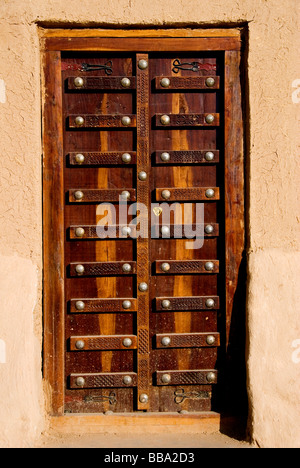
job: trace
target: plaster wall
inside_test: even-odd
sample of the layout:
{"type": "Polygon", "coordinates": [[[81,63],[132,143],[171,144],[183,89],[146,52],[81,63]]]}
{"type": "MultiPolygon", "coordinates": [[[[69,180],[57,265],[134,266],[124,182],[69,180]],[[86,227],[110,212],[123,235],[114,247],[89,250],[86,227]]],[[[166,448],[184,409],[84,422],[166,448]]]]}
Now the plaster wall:
{"type": "Polygon", "coordinates": [[[250,412],[249,426],[253,440],[261,447],[300,447],[300,398],[299,391],[300,357],[299,301],[299,243],[299,138],[300,68],[296,51],[299,40],[299,2],[292,0],[210,0],[209,4],[200,0],[147,1],[143,0],[74,0],[70,2],[59,0],[0,0],[0,218],[1,222],[0,263],[0,292],[1,296],[0,327],[0,447],[24,447],[33,445],[47,424],[46,402],[41,369],[42,322],[42,176],[41,117],[39,26],[72,28],[85,27],[216,27],[248,25],[247,71],[249,88],[245,94],[248,117],[246,180],[247,184],[247,256],[248,260],[247,343],[246,357],[250,412]]]}

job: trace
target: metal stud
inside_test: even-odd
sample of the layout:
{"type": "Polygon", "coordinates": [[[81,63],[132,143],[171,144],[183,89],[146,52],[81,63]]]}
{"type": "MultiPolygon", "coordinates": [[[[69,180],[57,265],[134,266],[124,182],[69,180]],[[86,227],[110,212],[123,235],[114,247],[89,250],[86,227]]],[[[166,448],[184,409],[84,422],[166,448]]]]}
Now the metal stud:
{"type": "Polygon", "coordinates": [[[168,272],[170,269],[170,264],[166,262],[164,262],[161,266],[161,270],[164,272],[168,272]]]}
{"type": "Polygon", "coordinates": [[[148,65],[148,64],[147,60],[141,59],[138,63],[138,67],[142,70],[147,69],[148,65]]]}
{"type": "Polygon", "coordinates": [[[170,117],[167,115],[162,115],[160,119],[161,123],[164,125],[169,125],[170,123],[170,117]]]}
{"type": "Polygon", "coordinates": [[[123,382],[125,385],[131,385],[132,383],[132,377],[127,375],[125,377],[124,375],[123,382]]]}
{"type": "Polygon", "coordinates": [[[161,229],[161,233],[163,237],[170,237],[170,228],[167,226],[162,226],[161,229]]]}
{"type": "Polygon", "coordinates": [[[169,346],[171,342],[171,341],[170,337],[163,337],[161,340],[161,344],[164,346],[169,346]]]}
{"type": "Polygon", "coordinates": [[[167,88],[169,87],[170,83],[170,82],[169,78],[165,77],[161,79],[160,83],[162,87],[167,88]]]}
{"type": "Polygon", "coordinates": [[[75,266],[77,267],[75,268],[76,272],[78,275],[82,275],[84,273],[85,269],[83,265],[80,264],[75,266]]]}
{"type": "Polygon", "coordinates": [[[216,374],[213,372],[209,372],[206,376],[206,378],[207,382],[212,383],[216,381],[216,374]]]}
{"type": "Polygon", "coordinates": [[[169,384],[171,381],[171,375],[169,374],[163,374],[161,378],[162,383],[167,384],[169,384]]]}
{"type": "Polygon", "coordinates": [[[84,341],[82,340],[78,340],[77,342],[76,340],[75,347],[78,349],[84,349],[85,345],[84,341]]]}
{"type": "Polygon", "coordinates": [[[85,384],[85,379],[82,377],[78,377],[76,380],[76,385],[80,387],[83,387],[85,384]]]}
{"type": "Polygon", "coordinates": [[[211,298],[209,298],[205,301],[206,307],[211,308],[213,308],[215,304],[215,301],[211,298]]]}
{"type": "Polygon", "coordinates": [[[147,173],[145,171],[141,171],[140,173],[139,171],[138,177],[140,181],[145,181],[147,178],[147,173]]]}
{"type": "Polygon", "coordinates": [[[126,88],[130,87],[131,83],[130,79],[126,77],[124,77],[123,79],[122,77],[121,83],[122,87],[126,88]]]}
{"type": "Polygon", "coordinates": [[[205,269],[208,271],[213,271],[214,267],[214,263],[209,261],[205,263],[205,269]]]}
{"type": "Polygon", "coordinates": [[[122,306],[124,309],[128,309],[130,308],[132,304],[130,300],[124,300],[122,304],[122,306]]]}
{"type": "Polygon", "coordinates": [[[164,152],[160,155],[160,159],[165,162],[169,161],[170,159],[170,154],[168,152],[164,152]]]}
{"type": "Polygon", "coordinates": [[[205,121],[210,124],[211,123],[214,121],[214,116],[212,114],[208,114],[207,116],[206,114],[205,121]]]}
{"type": "Polygon", "coordinates": [[[131,118],[128,116],[123,116],[121,120],[122,124],[125,126],[129,126],[131,123],[131,118]]]}
{"type": "Polygon", "coordinates": [[[79,164],[83,164],[83,163],[85,159],[84,155],[82,154],[76,154],[75,157],[75,161],[79,164]]]}
{"type": "Polygon", "coordinates": [[[75,229],[75,233],[76,237],[82,238],[84,236],[85,232],[85,230],[81,227],[79,227],[75,229]]]}
{"type": "Polygon", "coordinates": [[[84,123],[84,118],[80,116],[77,116],[75,119],[75,124],[78,126],[82,126],[84,123]]]}
{"type": "Polygon", "coordinates": [[[170,191],[168,190],[163,190],[161,194],[162,198],[167,199],[169,199],[171,195],[170,191]]]}
{"type": "Polygon", "coordinates": [[[130,264],[126,263],[124,263],[122,267],[123,272],[127,273],[132,271],[130,270],[132,269],[130,264]]]}
{"type": "Polygon", "coordinates": [[[132,344],[132,340],[129,338],[125,338],[122,343],[123,343],[123,346],[128,347],[130,347],[132,344]]]}
{"type": "Polygon", "coordinates": [[[141,292],[146,292],[148,289],[148,284],[145,282],[141,282],[138,287],[141,292]]]}
{"type": "Polygon", "coordinates": [[[127,235],[125,236],[129,236],[131,233],[131,228],[129,226],[126,226],[122,227],[121,231],[124,236],[127,235]]]}
{"type": "Polygon", "coordinates": [[[125,163],[130,163],[132,158],[131,159],[131,155],[128,153],[123,153],[121,157],[122,161],[125,163]]]}
{"type": "Polygon", "coordinates": [[[84,197],[84,195],[82,191],[76,191],[74,194],[74,198],[79,201],[80,199],[81,201],[84,197]]]}
{"type": "Polygon", "coordinates": [[[84,310],[85,306],[85,303],[82,301],[76,301],[75,306],[76,309],[81,311],[84,310]]]}
{"type": "Polygon", "coordinates": [[[215,79],[211,77],[208,77],[205,82],[207,87],[210,87],[214,86],[215,82],[215,79]]]}
{"type": "Polygon", "coordinates": [[[214,160],[214,153],[210,151],[209,151],[205,153],[205,158],[207,161],[211,161],[214,160]]]}
{"type": "Polygon", "coordinates": [[[165,299],[166,300],[163,300],[161,304],[164,309],[165,309],[169,308],[171,304],[169,300],[165,299]]]}
{"type": "Polygon", "coordinates": [[[79,77],[76,77],[74,80],[74,85],[78,88],[79,88],[83,87],[84,83],[84,82],[83,78],[79,77]]]}
{"type": "Polygon", "coordinates": [[[146,404],[149,400],[149,399],[148,395],[143,393],[143,394],[140,395],[139,400],[141,403],[146,404]]]}
{"type": "Polygon", "coordinates": [[[207,189],[205,192],[205,196],[208,198],[210,198],[214,197],[215,193],[213,189],[207,189]]]}
{"type": "Polygon", "coordinates": [[[128,191],[122,191],[121,194],[121,198],[124,200],[129,200],[130,198],[130,192],[128,191]]]}
{"type": "Polygon", "coordinates": [[[209,345],[211,345],[215,343],[215,337],[212,335],[208,335],[206,339],[206,343],[209,345]]]}
{"type": "Polygon", "coordinates": [[[212,234],[214,230],[214,228],[211,224],[207,224],[205,227],[205,229],[204,229],[206,234],[212,234]]]}

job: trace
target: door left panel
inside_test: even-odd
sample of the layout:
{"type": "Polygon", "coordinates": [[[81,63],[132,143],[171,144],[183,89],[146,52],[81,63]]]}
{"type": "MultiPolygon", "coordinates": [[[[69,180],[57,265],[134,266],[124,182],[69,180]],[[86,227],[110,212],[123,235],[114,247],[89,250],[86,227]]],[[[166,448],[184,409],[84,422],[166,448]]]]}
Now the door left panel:
{"type": "Polygon", "coordinates": [[[62,56],[64,149],[65,240],[65,412],[104,412],[111,409],[117,412],[133,411],[134,407],[134,396],[136,381],[136,335],[135,284],[134,267],[136,260],[134,239],[120,236],[119,224],[118,195],[125,190],[134,189],[135,173],[135,126],[123,127],[114,122],[115,116],[135,115],[135,92],[133,88],[120,87],[118,83],[119,77],[131,77],[135,68],[133,56],[77,55],[62,56]],[[115,238],[99,239],[95,228],[100,221],[116,227],[115,238]],[[87,128],[73,123],[77,116],[107,116],[104,124],[98,122],[87,128]],[[76,85],[74,81],[78,76],[89,81],[88,90],[76,85]],[[130,272],[123,271],[122,266],[127,262],[132,267],[130,272]],[[132,157],[129,163],[122,160],[124,152],[132,157]],[[81,71],[84,63],[89,65],[89,71],[81,71]],[[123,344],[127,338],[132,342],[128,347],[123,344]],[[84,194],[82,199],[78,193],[84,194]],[[128,383],[124,383],[125,375],[128,383]]]}

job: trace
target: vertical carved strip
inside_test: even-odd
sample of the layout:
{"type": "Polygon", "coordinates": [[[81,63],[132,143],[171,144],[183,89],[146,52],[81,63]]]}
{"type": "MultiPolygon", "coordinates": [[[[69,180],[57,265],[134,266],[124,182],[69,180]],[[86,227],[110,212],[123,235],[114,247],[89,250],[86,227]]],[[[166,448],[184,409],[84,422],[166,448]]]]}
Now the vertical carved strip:
{"type": "MultiPolygon", "coordinates": [[[[147,395],[149,399],[150,373],[149,324],[149,281],[150,277],[149,266],[149,255],[148,216],[146,210],[140,209],[140,234],[137,238],[137,321],[138,349],[137,353],[138,377],[137,388],[138,386],[137,405],[138,409],[143,410],[147,410],[150,406],[150,401],[141,401],[141,395],[147,395]],[[139,283],[146,283],[148,286],[148,290],[143,292],[138,289],[139,283]]],[[[149,192],[149,177],[150,173],[149,146],[149,71],[148,67],[143,69],[139,68],[139,64],[140,60],[144,60],[149,64],[149,58],[147,54],[136,54],[136,87],[137,105],[136,104],[137,123],[137,203],[147,206],[149,212],[150,197],[149,192]],[[146,180],[139,180],[139,173],[142,171],[146,172],[147,176],[146,180]]]]}

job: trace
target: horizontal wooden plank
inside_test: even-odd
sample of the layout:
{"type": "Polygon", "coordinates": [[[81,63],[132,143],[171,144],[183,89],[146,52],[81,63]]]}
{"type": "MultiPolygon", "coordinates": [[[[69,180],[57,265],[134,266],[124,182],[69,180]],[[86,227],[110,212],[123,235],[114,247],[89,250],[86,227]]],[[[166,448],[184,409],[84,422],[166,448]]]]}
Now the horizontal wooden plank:
{"type": "Polygon", "coordinates": [[[136,89],[136,78],[133,76],[128,77],[122,76],[87,76],[80,74],[82,75],[76,76],[68,77],[67,82],[67,88],[70,90],[82,91],[83,90],[108,90],[128,91],[136,89]],[[78,78],[81,78],[80,83],[78,78]],[[125,82],[124,78],[127,79],[125,82]]]}
{"type": "Polygon", "coordinates": [[[215,347],[220,346],[220,337],[219,333],[172,333],[168,334],[156,334],[156,348],[181,348],[204,347],[215,347]]]}
{"type": "Polygon", "coordinates": [[[156,188],[156,200],[159,201],[163,200],[166,201],[200,201],[219,200],[220,196],[219,187],[203,187],[181,188],[173,188],[167,187],[165,188],[156,188]]]}
{"type": "Polygon", "coordinates": [[[214,150],[208,149],[206,150],[196,151],[192,150],[178,151],[155,151],[155,160],[156,164],[211,164],[219,162],[219,150],[214,150]]]}
{"type": "Polygon", "coordinates": [[[155,89],[165,91],[170,90],[175,91],[177,90],[182,92],[182,90],[200,90],[198,89],[207,90],[214,90],[219,89],[220,80],[220,76],[160,76],[156,76],[154,80],[155,80],[155,89]],[[166,81],[168,80],[169,84],[166,81]]]}
{"type": "Polygon", "coordinates": [[[75,298],[70,300],[70,313],[94,313],[117,312],[132,312],[137,310],[137,305],[136,298],[75,298]],[[126,301],[126,304],[123,302],[126,301]]]}
{"type": "Polygon", "coordinates": [[[184,297],[156,297],[156,311],[164,311],[168,310],[175,311],[181,311],[204,310],[212,310],[219,309],[219,296],[188,296],[184,297]]]}
{"type": "Polygon", "coordinates": [[[78,351],[101,350],[122,350],[137,349],[137,336],[133,335],[82,335],[80,336],[71,336],[69,342],[71,351],[78,351]]]}
{"type": "Polygon", "coordinates": [[[126,373],[93,373],[71,374],[69,377],[70,388],[76,389],[85,388],[89,388],[130,387],[135,387],[137,384],[137,374],[132,372],[126,373]]]}
{"type": "Polygon", "coordinates": [[[69,152],[69,164],[72,166],[94,166],[127,165],[136,164],[136,151],[125,151],[119,152],[114,151],[110,152],[69,152]]]}
{"type": "Polygon", "coordinates": [[[242,47],[239,39],[235,37],[203,37],[199,38],[195,37],[188,37],[183,41],[181,37],[163,38],[128,37],[126,40],[122,41],[117,37],[92,37],[88,38],[78,37],[53,37],[44,39],[44,46],[46,50],[68,51],[112,51],[121,52],[141,50],[147,52],[178,51],[211,51],[238,50],[242,47]]]}
{"type": "Polygon", "coordinates": [[[240,38],[241,33],[239,28],[228,29],[218,28],[209,29],[203,28],[188,28],[180,29],[182,28],[173,29],[175,28],[162,29],[158,28],[148,29],[101,29],[95,28],[73,29],[49,28],[51,29],[41,29],[41,34],[43,38],[60,37],[64,38],[75,37],[87,38],[91,37],[137,37],[141,38],[146,37],[172,37],[170,38],[179,37],[183,38],[190,37],[229,37],[240,38]]]}
{"type": "Polygon", "coordinates": [[[215,113],[204,113],[200,114],[155,114],[155,121],[156,127],[162,128],[179,127],[210,127],[219,125],[219,114],[215,113]]]}
{"type": "Polygon", "coordinates": [[[67,119],[69,128],[75,129],[96,128],[120,128],[124,129],[129,128],[136,127],[136,116],[132,114],[107,114],[109,115],[101,114],[78,114],[76,115],[69,115],[67,119]],[[123,123],[126,118],[128,123],[123,123]]]}
{"type": "Polygon", "coordinates": [[[116,202],[123,201],[126,199],[129,201],[136,201],[136,189],[126,189],[126,191],[121,189],[73,189],[68,192],[69,196],[69,202],[74,203],[86,203],[109,202],[116,202]],[[130,196],[125,198],[126,194],[121,195],[124,192],[128,192],[130,196]],[[78,196],[78,191],[80,193],[78,196]]]}
{"type": "Polygon", "coordinates": [[[74,277],[91,276],[110,276],[130,274],[136,274],[136,262],[129,261],[127,262],[84,262],[70,263],[69,268],[69,272],[70,276],[74,277]]]}
{"type": "Polygon", "coordinates": [[[195,273],[200,274],[208,274],[219,273],[219,260],[184,260],[180,261],[174,260],[161,260],[155,262],[155,270],[157,274],[190,274],[195,273]]]}
{"type": "Polygon", "coordinates": [[[156,382],[158,386],[165,385],[200,385],[209,384],[209,385],[217,383],[217,371],[213,369],[206,369],[204,370],[183,370],[177,371],[173,370],[157,371],[156,374],[156,382]]]}

